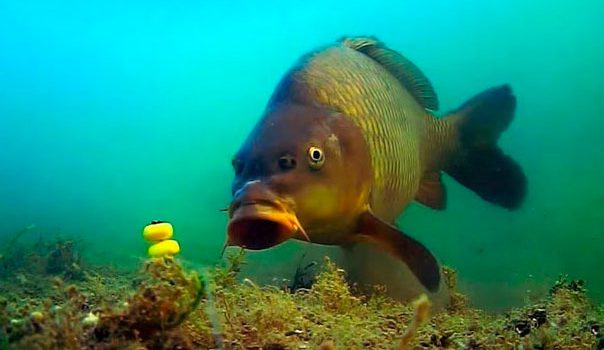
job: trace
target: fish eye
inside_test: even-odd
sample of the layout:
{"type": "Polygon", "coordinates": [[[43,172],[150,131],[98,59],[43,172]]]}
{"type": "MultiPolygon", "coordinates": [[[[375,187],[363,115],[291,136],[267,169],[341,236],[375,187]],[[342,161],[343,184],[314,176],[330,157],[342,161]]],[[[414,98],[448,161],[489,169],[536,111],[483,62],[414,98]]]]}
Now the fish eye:
{"type": "Polygon", "coordinates": [[[280,157],[278,161],[278,163],[279,167],[283,170],[289,170],[295,168],[297,163],[295,158],[293,156],[289,155],[285,155],[281,157],[280,157]]]}
{"type": "Polygon", "coordinates": [[[321,168],[322,167],[325,160],[324,152],[319,148],[313,146],[308,149],[309,164],[311,168],[316,170],[321,168]]]}
{"type": "Polygon", "coordinates": [[[243,168],[243,163],[240,159],[236,158],[233,158],[231,163],[234,170],[235,174],[239,174],[242,172],[243,168]]]}

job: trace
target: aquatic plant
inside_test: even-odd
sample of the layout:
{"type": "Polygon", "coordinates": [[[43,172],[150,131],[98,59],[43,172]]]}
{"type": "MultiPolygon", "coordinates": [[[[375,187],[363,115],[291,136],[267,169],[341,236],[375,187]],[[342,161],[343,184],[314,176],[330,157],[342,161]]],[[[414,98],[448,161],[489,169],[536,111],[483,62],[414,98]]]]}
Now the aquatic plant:
{"type": "MultiPolygon", "coordinates": [[[[172,256],[149,259],[144,266],[146,278],[138,287],[136,293],[127,300],[123,310],[118,310],[108,307],[99,311],[98,322],[94,329],[92,339],[96,343],[105,343],[110,344],[119,340],[124,341],[137,340],[143,343],[161,344],[165,341],[166,333],[178,326],[187,318],[190,313],[198,307],[203,295],[203,285],[196,273],[186,274],[172,256]]],[[[186,339],[171,334],[171,340],[187,343],[186,339]]]]}
{"type": "Polygon", "coordinates": [[[45,266],[45,273],[53,275],[59,275],[65,279],[81,279],[83,276],[81,266],[81,259],[80,255],[74,246],[75,242],[71,240],[58,240],[45,258],[44,264],[45,266]]]}
{"type": "Polygon", "coordinates": [[[16,244],[21,237],[35,228],[35,225],[31,224],[15,232],[10,237],[4,244],[0,245],[0,276],[7,273],[12,268],[16,265],[15,262],[16,258],[19,254],[15,250],[16,244]]]}
{"type": "Polygon", "coordinates": [[[17,276],[23,281],[23,272],[34,273],[38,275],[44,274],[58,276],[67,280],[79,279],[83,278],[82,269],[82,260],[80,252],[81,248],[75,240],[71,239],[57,238],[52,241],[43,240],[42,236],[30,249],[26,249],[25,245],[18,243],[19,239],[25,234],[34,229],[36,225],[30,225],[13,234],[6,244],[0,250],[0,276],[6,277],[17,276]]]}
{"type": "Polygon", "coordinates": [[[303,265],[304,258],[306,257],[306,252],[300,257],[300,261],[297,267],[290,285],[289,284],[289,288],[292,292],[302,288],[310,288],[315,281],[315,273],[314,269],[318,262],[314,261],[303,265]]]}
{"type": "MultiPolygon", "coordinates": [[[[139,270],[128,273],[82,264],[82,279],[69,281],[56,276],[32,273],[21,268],[24,278],[44,282],[39,297],[27,296],[28,290],[15,286],[3,291],[0,301],[0,349],[292,349],[491,349],[602,349],[604,342],[600,328],[603,323],[604,309],[591,303],[586,294],[587,287],[584,283],[563,277],[552,287],[551,294],[536,303],[512,310],[504,314],[490,314],[469,306],[464,296],[455,290],[456,272],[444,267],[445,280],[454,293],[453,304],[444,311],[430,314],[430,301],[424,296],[408,304],[399,303],[385,296],[379,286],[371,297],[362,295],[346,283],[346,272],[328,259],[317,264],[318,272],[312,285],[294,290],[286,286],[261,286],[238,275],[245,260],[245,251],[239,250],[227,255],[224,265],[210,267],[198,273],[185,268],[179,258],[169,256],[145,260],[139,270]]],[[[7,283],[0,283],[0,289],[7,287],[7,283]]]]}
{"type": "Polygon", "coordinates": [[[99,305],[91,308],[89,296],[74,285],[66,285],[59,279],[55,279],[56,295],[44,301],[40,308],[33,311],[27,305],[10,311],[15,317],[8,321],[2,320],[2,330],[12,348],[32,349],[36,348],[51,349],[111,348],[122,344],[139,343],[152,348],[162,348],[166,343],[183,344],[191,349],[190,342],[183,332],[169,332],[182,324],[189,314],[198,307],[203,295],[203,285],[195,273],[185,274],[178,263],[170,257],[149,259],[144,265],[145,278],[139,282],[135,292],[118,305],[99,305]]]}

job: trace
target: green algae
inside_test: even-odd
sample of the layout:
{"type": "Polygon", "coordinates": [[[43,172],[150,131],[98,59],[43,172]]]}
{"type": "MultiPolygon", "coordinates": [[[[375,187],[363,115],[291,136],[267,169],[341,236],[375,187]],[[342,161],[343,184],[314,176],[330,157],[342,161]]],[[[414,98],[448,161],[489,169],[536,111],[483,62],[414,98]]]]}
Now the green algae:
{"type": "Polygon", "coordinates": [[[452,290],[452,303],[446,310],[430,315],[424,322],[419,322],[419,305],[423,305],[423,313],[428,317],[427,304],[399,303],[381,295],[379,287],[371,297],[360,295],[346,283],[346,272],[327,259],[319,264],[321,270],[308,288],[292,288],[285,286],[259,286],[251,280],[239,278],[238,273],[246,258],[243,251],[229,255],[225,266],[214,266],[199,272],[186,268],[179,258],[170,257],[150,259],[142,262],[139,270],[127,272],[81,263],[81,272],[77,278],[63,269],[49,273],[47,269],[36,267],[30,261],[42,263],[59,248],[66,254],[78,254],[61,242],[55,242],[38,251],[39,258],[23,261],[24,266],[2,276],[0,287],[0,349],[361,349],[591,349],[601,349],[604,342],[598,326],[604,322],[604,307],[591,304],[587,297],[585,284],[562,276],[552,287],[548,296],[532,304],[501,314],[492,314],[469,306],[467,298],[455,290],[456,277],[453,269],[445,268],[446,282],[452,290]],[[38,285],[37,294],[31,294],[31,281],[38,285]]]}

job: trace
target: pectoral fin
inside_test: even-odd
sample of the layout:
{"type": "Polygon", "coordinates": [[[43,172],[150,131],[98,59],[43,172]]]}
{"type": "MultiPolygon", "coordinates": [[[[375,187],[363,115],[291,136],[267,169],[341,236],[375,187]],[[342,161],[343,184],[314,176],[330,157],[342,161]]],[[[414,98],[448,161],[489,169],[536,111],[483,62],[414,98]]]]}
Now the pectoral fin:
{"type": "Polygon", "coordinates": [[[366,211],[360,218],[358,234],[356,238],[371,241],[378,245],[405,263],[425,288],[432,292],[438,290],[440,282],[440,269],[437,261],[430,251],[419,242],[393,226],[385,222],[378,218],[369,211],[366,211]]]}

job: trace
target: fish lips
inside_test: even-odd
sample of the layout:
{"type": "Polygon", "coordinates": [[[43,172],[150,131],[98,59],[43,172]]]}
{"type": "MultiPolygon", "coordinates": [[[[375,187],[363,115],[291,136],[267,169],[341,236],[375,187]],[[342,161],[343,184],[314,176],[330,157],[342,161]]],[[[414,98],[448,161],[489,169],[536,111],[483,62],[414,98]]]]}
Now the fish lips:
{"type": "Polygon", "coordinates": [[[277,202],[269,201],[248,201],[246,202],[236,202],[231,205],[231,216],[227,228],[228,239],[227,240],[227,245],[232,246],[238,246],[252,250],[263,250],[280,244],[291,238],[295,237],[301,227],[296,215],[288,211],[284,206],[277,202]]]}

